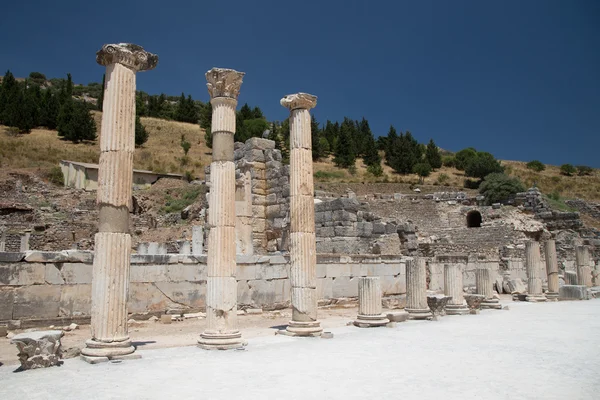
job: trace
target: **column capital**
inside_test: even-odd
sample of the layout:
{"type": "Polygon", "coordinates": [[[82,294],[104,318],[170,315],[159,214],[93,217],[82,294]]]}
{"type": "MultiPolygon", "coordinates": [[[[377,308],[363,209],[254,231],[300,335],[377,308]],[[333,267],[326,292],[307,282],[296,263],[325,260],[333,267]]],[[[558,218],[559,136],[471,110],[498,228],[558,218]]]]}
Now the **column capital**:
{"type": "Polygon", "coordinates": [[[158,55],[146,51],[140,46],[129,43],[120,43],[118,44],[105,44],[97,53],[96,60],[99,65],[107,66],[114,63],[118,63],[132,69],[137,72],[154,69],[158,62],[158,55]]]}
{"type": "Polygon", "coordinates": [[[219,97],[227,97],[237,100],[245,73],[236,71],[232,69],[220,68],[215,67],[205,73],[209,95],[213,99],[219,97]]]}
{"type": "Polygon", "coordinates": [[[315,107],[317,103],[317,97],[313,95],[301,92],[294,94],[287,95],[281,99],[280,104],[285,107],[292,111],[296,109],[311,109],[315,107]]]}

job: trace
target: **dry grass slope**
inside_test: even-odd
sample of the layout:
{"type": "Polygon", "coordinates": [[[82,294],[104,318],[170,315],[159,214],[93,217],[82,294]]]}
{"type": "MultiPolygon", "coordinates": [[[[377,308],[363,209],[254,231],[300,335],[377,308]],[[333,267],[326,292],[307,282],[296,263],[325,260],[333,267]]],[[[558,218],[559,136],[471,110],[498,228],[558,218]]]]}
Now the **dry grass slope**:
{"type": "MultiPolygon", "coordinates": [[[[136,150],[134,160],[134,168],[161,172],[184,173],[188,171],[195,177],[202,179],[204,175],[204,167],[211,163],[211,152],[204,141],[204,132],[198,125],[150,118],[141,118],[142,123],[150,134],[146,144],[136,150]],[[182,135],[192,144],[187,159],[180,145],[182,135]]],[[[36,129],[27,135],[11,136],[7,128],[0,125],[0,166],[3,170],[12,169],[21,169],[47,171],[58,164],[62,159],[84,162],[98,163],[99,154],[98,142],[82,144],[74,144],[60,139],[55,131],[36,129]]],[[[527,169],[525,162],[503,161],[509,174],[520,178],[528,188],[535,182],[542,192],[546,194],[557,192],[563,198],[582,198],[587,200],[600,201],[600,171],[595,169],[591,176],[577,176],[567,177],[560,174],[559,167],[547,165],[546,170],[538,173],[527,169]]],[[[356,164],[356,172],[353,176],[346,170],[335,167],[331,157],[314,163],[316,182],[343,183],[362,183],[387,182],[413,184],[418,184],[419,180],[416,175],[398,175],[382,162],[384,176],[375,177],[367,172],[367,168],[360,158],[356,164]]],[[[441,167],[424,180],[424,185],[463,188],[464,173],[453,168],[441,167]]],[[[101,122],[101,112],[93,112],[99,134],[101,122]]]]}

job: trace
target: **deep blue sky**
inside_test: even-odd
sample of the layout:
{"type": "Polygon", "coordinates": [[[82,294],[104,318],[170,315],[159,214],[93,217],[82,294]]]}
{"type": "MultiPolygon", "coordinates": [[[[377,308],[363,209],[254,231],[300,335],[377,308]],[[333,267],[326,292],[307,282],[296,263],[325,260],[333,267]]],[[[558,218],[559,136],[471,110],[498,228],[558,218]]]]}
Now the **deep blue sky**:
{"type": "Polygon", "coordinates": [[[100,80],[104,69],[95,63],[95,52],[105,43],[134,42],[159,55],[158,69],[138,74],[138,89],[155,94],[162,92],[174,95],[184,92],[208,101],[204,73],[213,66],[233,68],[247,72],[238,101],[260,106],[270,120],[282,120],[288,115],[278,100],[285,94],[302,91],[319,96],[315,114],[319,121],[367,117],[376,136],[387,133],[390,124],[403,131],[410,130],[422,143],[433,138],[440,147],[455,151],[468,146],[492,152],[498,158],[528,161],[534,159],[553,164],[571,163],[600,166],[600,1],[551,0],[455,1],[231,1],[44,1],[36,0],[6,3],[1,7],[0,42],[0,67],[22,77],[36,70],[58,78],[71,71],[77,84],[100,80]]]}

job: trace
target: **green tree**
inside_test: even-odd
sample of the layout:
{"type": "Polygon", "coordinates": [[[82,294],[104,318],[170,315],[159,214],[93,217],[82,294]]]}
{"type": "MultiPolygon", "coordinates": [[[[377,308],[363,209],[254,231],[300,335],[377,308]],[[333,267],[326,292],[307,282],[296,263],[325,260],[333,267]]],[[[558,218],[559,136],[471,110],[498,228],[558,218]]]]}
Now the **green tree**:
{"type": "Polygon", "coordinates": [[[479,178],[481,181],[486,176],[492,173],[503,173],[505,169],[501,166],[500,162],[495,159],[493,155],[487,152],[477,152],[475,156],[468,159],[467,164],[465,168],[465,175],[469,177],[479,178]]]}
{"type": "Polygon", "coordinates": [[[393,126],[390,126],[387,136],[385,141],[383,142],[385,146],[384,151],[386,163],[391,167],[397,163],[396,147],[397,143],[396,143],[399,137],[396,130],[393,126]]]}
{"type": "Polygon", "coordinates": [[[29,82],[34,84],[38,86],[45,84],[46,80],[46,76],[43,74],[39,72],[31,72],[29,75],[29,82]]]}
{"type": "Polygon", "coordinates": [[[354,122],[346,117],[340,127],[340,132],[338,137],[334,154],[334,162],[338,167],[347,168],[355,165],[355,153],[354,144],[352,140],[354,129],[354,122]]]}
{"type": "Polygon", "coordinates": [[[537,160],[532,160],[526,164],[526,167],[531,170],[538,172],[544,171],[546,167],[545,166],[541,161],[537,160]]]}
{"type": "Polygon", "coordinates": [[[242,120],[247,120],[252,119],[254,118],[254,114],[252,110],[246,102],[241,108],[239,112],[239,114],[242,120]]]}
{"type": "Polygon", "coordinates": [[[72,98],[67,98],[61,106],[57,125],[58,135],[75,143],[83,141],[91,141],[96,139],[96,127],[95,122],[86,105],[81,102],[73,100],[72,98]]]}
{"type": "Polygon", "coordinates": [[[148,114],[146,102],[148,97],[146,93],[142,92],[138,92],[137,94],[136,92],[136,115],[139,116],[147,116],[148,114]]]}
{"type": "Polygon", "coordinates": [[[569,164],[562,164],[560,168],[560,173],[567,176],[571,176],[578,171],[576,169],[573,165],[569,164]]]}
{"type": "Polygon", "coordinates": [[[212,135],[211,131],[212,117],[212,104],[209,102],[200,105],[199,121],[200,127],[205,130],[205,142],[208,148],[212,148],[212,135]]]}
{"type": "Polygon", "coordinates": [[[438,169],[442,167],[442,158],[439,149],[431,138],[426,147],[425,154],[425,159],[432,169],[438,169]]]}
{"type": "Polygon", "coordinates": [[[321,131],[318,123],[315,116],[313,114],[311,117],[311,138],[312,152],[312,156],[313,162],[324,156],[324,151],[322,148],[322,144],[320,140],[321,136],[321,131]]]}
{"type": "Polygon", "coordinates": [[[57,125],[57,121],[60,110],[60,106],[58,98],[58,95],[52,93],[51,89],[46,89],[43,94],[43,98],[42,105],[40,109],[39,125],[44,126],[51,130],[56,129],[57,125]]]}
{"type": "Polygon", "coordinates": [[[9,69],[4,76],[0,92],[0,123],[9,126],[13,126],[14,114],[18,106],[17,100],[18,102],[19,93],[21,89],[9,69]]]}
{"type": "Polygon", "coordinates": [[[493,173],[486,176],[479,187],[479,191],[485,198],[485,204],[490,205],[495,203],[504,202],[508,200],[519,192],[525,192],[525,187],[517,177],[510,177],[502,173],[493,173]]]}
{"type": "MultiPolygon", "coordinates": [[[[365,164],[369,167],[373,167],[379,166],[379,169],[381,169],[381,173],[383,172],[381,168],[381,157],[378,150],[372,133],[365,137],[365,153],[363,159],[365,164]]],[[[374,167],[374,171],[377,169],[374,167]]],[[[375,176],[380,176],[379,174],[375,176]]]]}
{"type": "Polygon", "coordinates": [[[141,120],[139,115],[136,115],[135,122],[135,145],[136,147],[140,147],[145,143],[146,143],[149,137],[149,135],[144,126],[142,125],[141,120]]]}
{"type": "Polygon", "coordinates": [[[414,165],[413,168],[412,172],[416,174],[420,177],[420,179],[421,185],[424,181],[424,178],[430,175],[432,170],[432,169],[428,162],[419,162],[414,165]]]}
{"type": "Polygon", "coordinates": [[[474,148],[470,147],[471,148],[466,148],[456,153],[454,157],[455,161],[455,166],[458,170],[465,171],[467,165],[470,160],[476,156],[477,152],[474,148]]]}
{"type": "MultiPolygon", "coordinates": [[[[102,81],[102,87],[99,94],[97,101],[97,107],[99,111],[103,111],[103,105],[105,86],[105,74],[103,74],[102,81]]],[[[136,113],[137,111],[137,101],[138,97],[136,94],[136,113]]]]}
{"type": "Polygon", "coordinates": [[[260,108],[257,106],[258,107],[254,107],[253,111],[252,109],[252,114],[254,119],[265,119],[265,118],[260,108]]]}

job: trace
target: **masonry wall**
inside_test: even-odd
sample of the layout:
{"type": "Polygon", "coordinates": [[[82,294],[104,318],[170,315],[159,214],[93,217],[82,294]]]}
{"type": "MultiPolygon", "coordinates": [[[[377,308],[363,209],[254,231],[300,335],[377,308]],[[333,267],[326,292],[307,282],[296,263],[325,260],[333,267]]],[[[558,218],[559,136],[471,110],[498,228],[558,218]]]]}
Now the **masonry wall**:
{"type": "MultiPolygon", "coordinates": [[[[93,253],[84,251],[69,250],[60,252],[0,253],[0,321],[19,320],[26,325],[61,320],[88,318],[90,314],[93,253]]],[[[166,254],[162,255],[133,255],[131,259],[130,285],[128,304],[129,312],[133,314],[163,313],[173,309],[184,311],[203,310],[205,306],[206,282],[206,256],[166,254]]],[[[395,256],[357,256],[319,255],[317,267],[317,290],[320,300],[344,297],[356,297],[358,276],[381,276],[384,296],[405,294],[405,264],[403,259],[395,256]]],[[[240,308],[280,309],[290,306],[289,260],[282,256],[258,256],[238,256],[238,302],[240,308]]]]}

